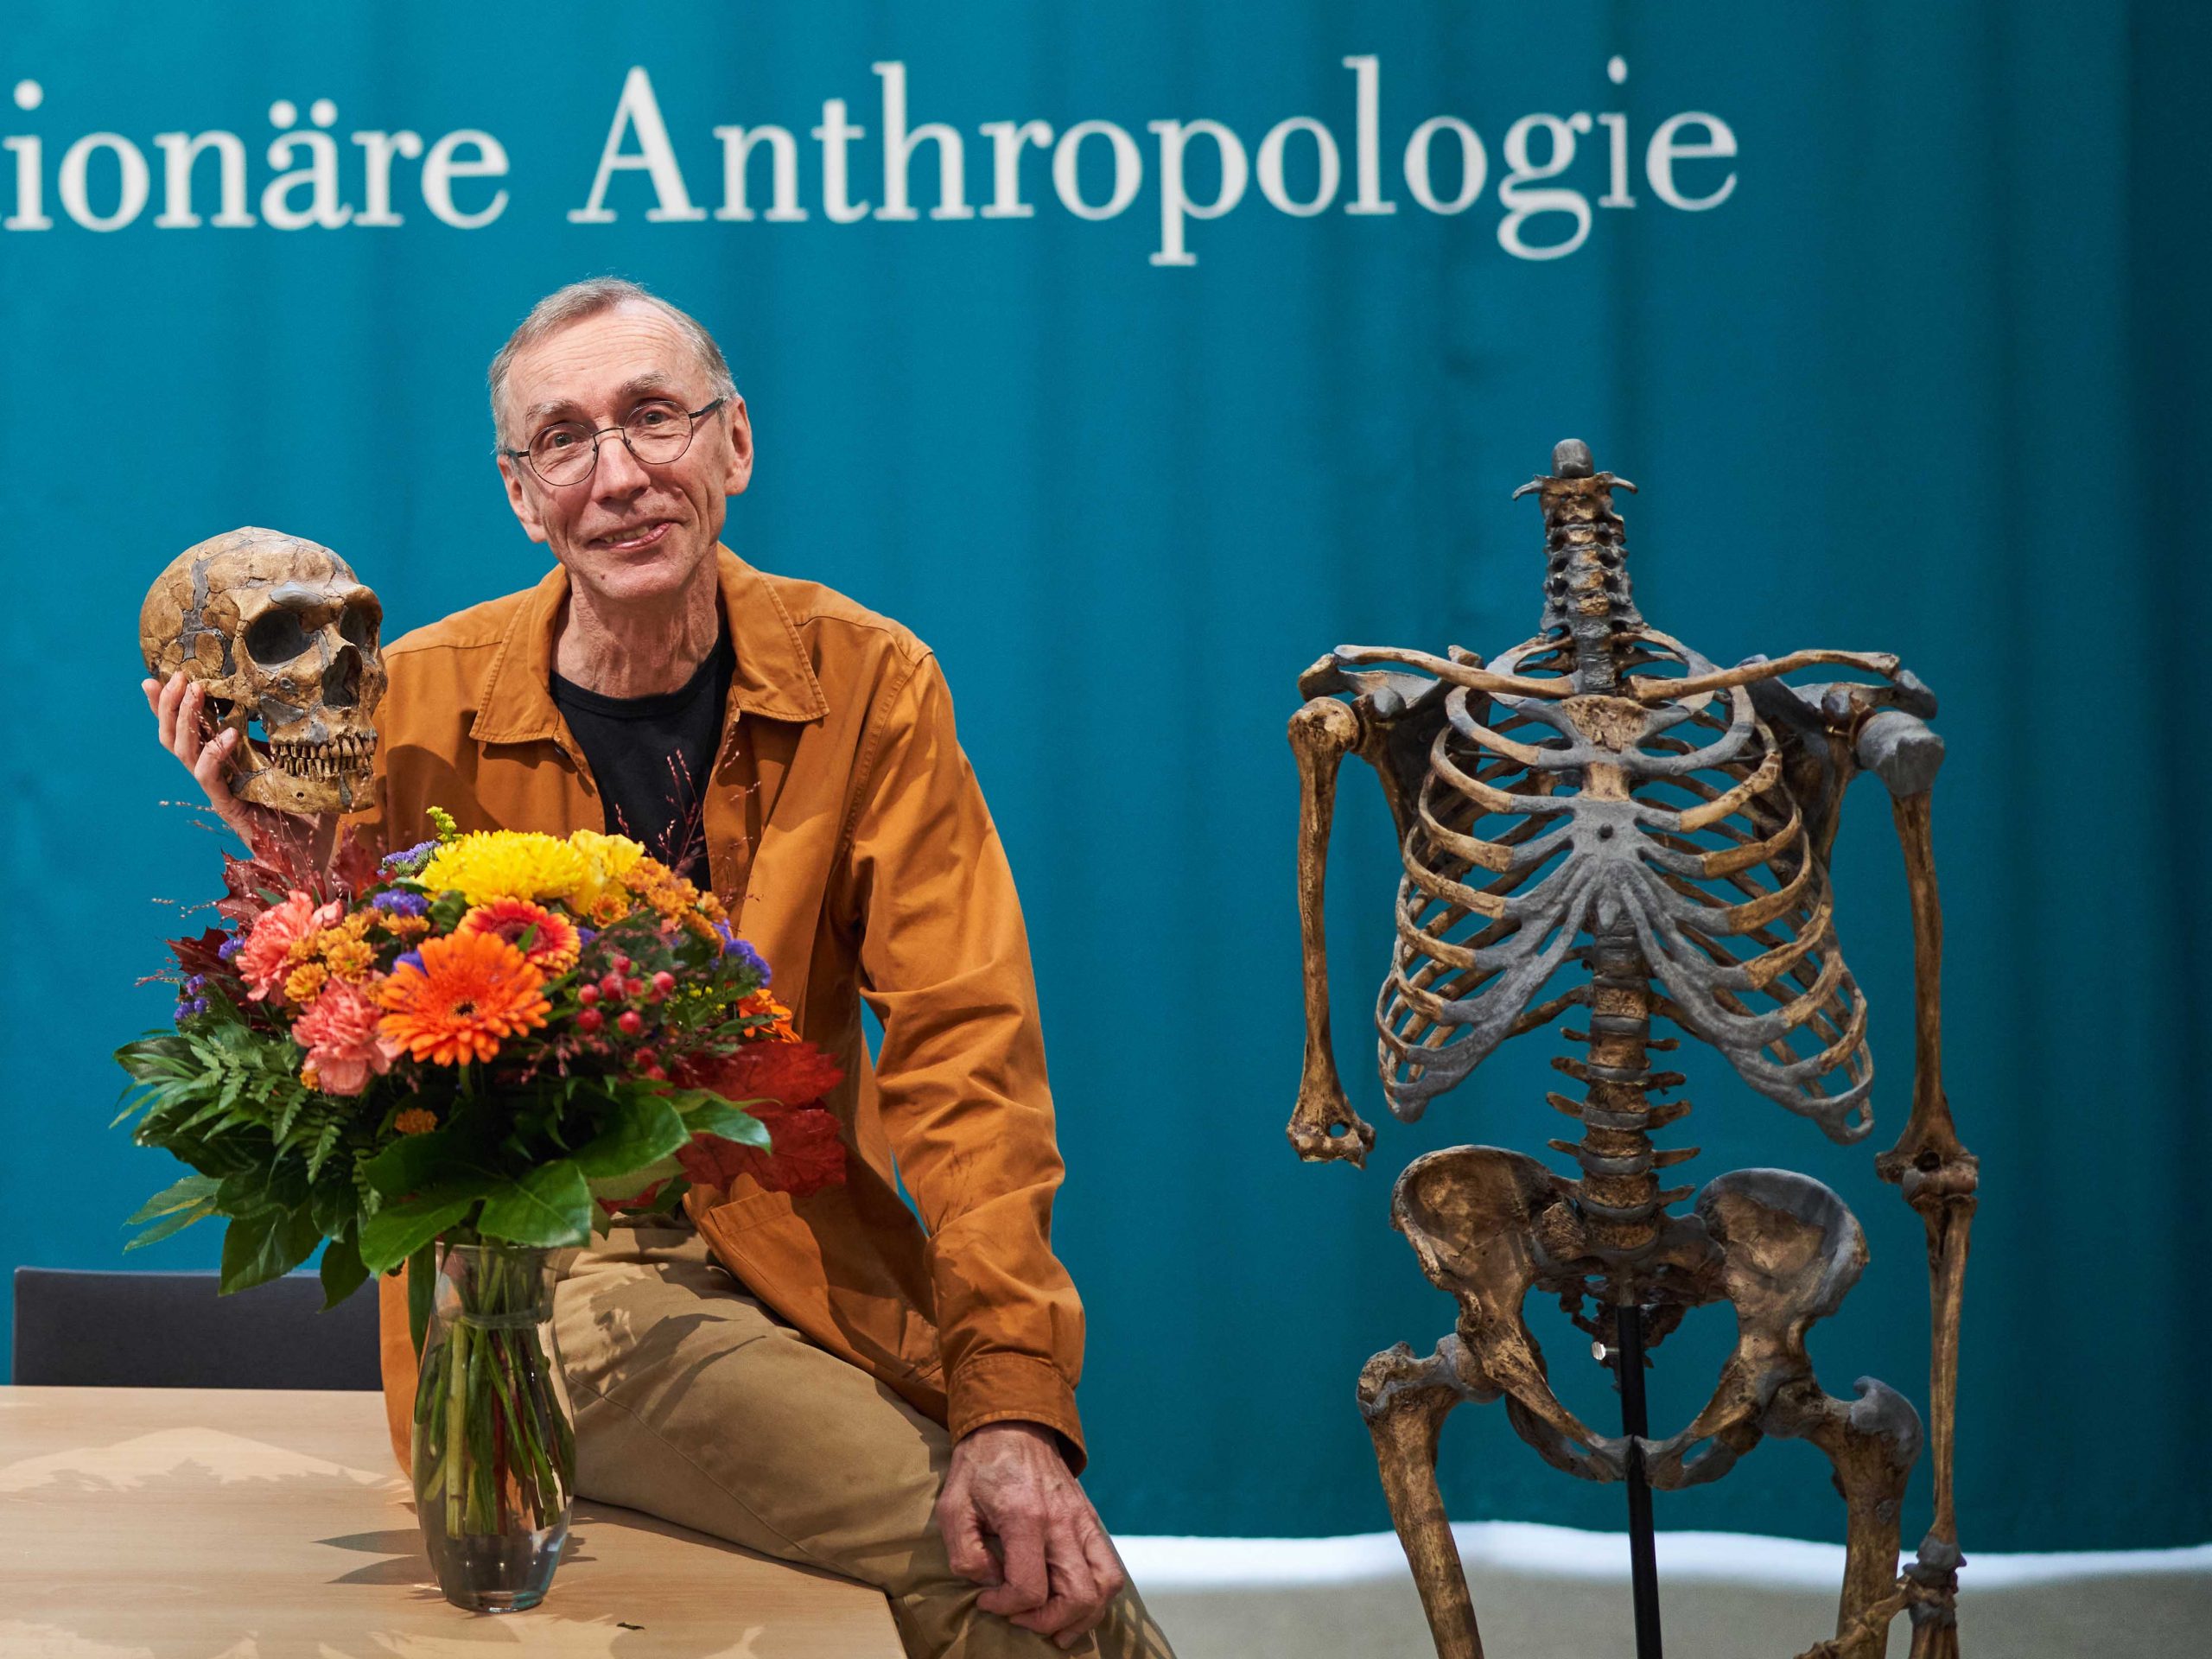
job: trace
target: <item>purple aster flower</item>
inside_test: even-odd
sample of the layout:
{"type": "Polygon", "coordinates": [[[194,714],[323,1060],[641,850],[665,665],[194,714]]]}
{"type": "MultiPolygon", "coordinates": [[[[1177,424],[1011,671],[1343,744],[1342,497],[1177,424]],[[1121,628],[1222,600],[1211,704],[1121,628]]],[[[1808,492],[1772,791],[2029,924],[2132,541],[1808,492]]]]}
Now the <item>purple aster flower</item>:
{"type": "Polygon", "coordinates": [[[743,965],[756,976],[763,987],[771,982],[771,971],[766,962],[747,941],[735,938],[725,922],[718,922],[715,925],[723,939],[722,955],[736,956],[743,965]]]}
{"type": "Polygon", "coordinates": [[[397,958],[394,967],[409,966],[418,971],[425,971],[423,958],[419,950],[410,950],[397,958]]]}
{"type": "Polygon", "coordinates": [[[427,913],[429,901],[425,895],[394,890],[378,893],[371,901],[372,907],[392,915],[406,917],[419,917],[427,913]]]}
{"type": "Polygon", "coordinates": [[[205,998],[193,997],[179,1001],[175,1011],[175,1020],[180,1023],[186,1018],[204,1013],[207,1006],[205,998]]]}
{"type": "Polygon", "coordinates": [[[418,843],[410,849],[387,855],[380,861],[379,870],[385,873],[413,874],[437,849],[439,842],[434,838],[418,843]]]}
{"type": "Polygon", "coordinates": [[[194,974],[188,976],[182,982],[180,988],[181,995],[188,999],[196,996],[204,988],[206,982],[204,975],[194,974]]]}
{"type": "Polygon", "coordinates": [[[587,926],[580,926],[575,929],[580,947],[588,946],[598,937],[598,930],[587,926]]]}
{"type": "Polygon", "coordinates": [[[234,935],[229,938],[218,949],[219,958],[226,962],[231,961],[243,947],[245,940],[242,935],[234,935]]]}

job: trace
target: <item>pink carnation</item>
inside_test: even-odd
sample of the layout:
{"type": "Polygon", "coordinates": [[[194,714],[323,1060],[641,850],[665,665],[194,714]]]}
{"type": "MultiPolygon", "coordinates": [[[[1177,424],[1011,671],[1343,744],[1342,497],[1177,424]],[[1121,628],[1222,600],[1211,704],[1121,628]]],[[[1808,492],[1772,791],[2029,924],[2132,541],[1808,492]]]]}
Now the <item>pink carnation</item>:
{"type": "Polygon", "coordinates": [[[294,1039],[308,1049],[308,1063],[315,1071],[316,1086],[332,1095],[351,1096],[361,1093],[372,1074],[384,1075],[400,1052],[399,1045],[383,1036],[378,1027],[382,1010],[365,988],[348,982],[334,980],[328,982],[293,1027],[294,1039]]]}
{"type": "Polygon", "coordinates": [[[264,912],[254,924],[233,963],[250,987],[251,999],[261,1001],[280,988],[286,976],[285,959],[291,945],[299,939],[342,919],[345,907],[335,899],[317,908],[307,893],[294,889],[285,901],[264,912]]]}

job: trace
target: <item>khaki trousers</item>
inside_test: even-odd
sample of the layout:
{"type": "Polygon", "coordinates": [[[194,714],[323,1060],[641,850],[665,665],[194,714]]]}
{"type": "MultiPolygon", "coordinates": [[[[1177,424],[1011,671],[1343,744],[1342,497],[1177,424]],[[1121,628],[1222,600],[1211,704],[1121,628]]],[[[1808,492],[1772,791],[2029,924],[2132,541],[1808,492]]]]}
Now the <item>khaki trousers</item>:
{"type": "MultiPolygon", "coordinates": [[[[867,1582],[886,1593],[906,1652],[916,1659],[1039,1659],[1064,1652],[1052,1641],[975,1606],[981,1587],[953,1573],[932,1514],[950,1459],[948,1433],[863,1370],[810,1342],[746,1292],[682,1213],[643,1225],[617,1224],[606,1238],[554,1253],[556,1332],[576,1417],[577,1496],[639,1510],[765,1554],[867,1582]]],[[[1115,1659],[1173,1659],[1167,1643],[1131,1586],[1118,1596],[1100,1628],[1071,1651],[1115,1659]]]]}

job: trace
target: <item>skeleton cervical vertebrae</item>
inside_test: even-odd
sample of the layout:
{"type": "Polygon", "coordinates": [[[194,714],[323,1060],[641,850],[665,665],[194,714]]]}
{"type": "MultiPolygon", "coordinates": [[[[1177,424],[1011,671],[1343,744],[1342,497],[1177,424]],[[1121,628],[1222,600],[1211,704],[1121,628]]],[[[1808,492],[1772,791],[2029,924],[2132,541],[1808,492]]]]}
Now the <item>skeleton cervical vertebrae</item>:
{"type": "Polygon", "coordinates": [[[1951,1478],[1958,1320],[1977,1173],[1955,1133],[1940,1077],[1940,917],[1930,840],[1930,788],[1942,754],[1929,691],[1889,655],[1812,650],[1722,669],[1643,622],[1632,601],[1614,491],[1635,486],[1593,467],[1586,445],[1565,442],[1537,480],[1549,556],[1541,633],[1487,664],[1474,653],[1342,646],[1306,672],[1290,733],[1302,780],[1300,882],[1307,1030],[1303,1079],[1288,1134],[1300,1158],[1363,1163],[1375,1135],[1346,1101],[1331,1048],[1321,900],[1338,766],[1351,753],[1376,768],[1403,850],[1393,963],[1376,1012],[1384,1094],[1395,1115],[1410,1122],[1509,1038],[1581,1009],[1586,1029],[1560,1028],[1586,1054],[1553,1061],[1583,1092],[1546,1096],[1581,1133],[1548,1143],[1580,1167],[1571,1179],[1516,1151],[1461,1146],[1418,1158],[1397,1180],[1392,1213],[1430,1279],[1459,1302],[1456,1329],[1424,1359],[1402,1343],[1368,1362],[1357,1388],[1392,1512],[1444,1659],[1481,1659],[1478,1629],[1434,1478],[1440,1422],[1461,1400],[1503,1401],[1514,1429],[1551,1464],[1590,1480],[1643,1477],[1662,1491],[1717,1478],[1765,1434],[1810,1440],[1830,1458],[1847,1509],[1847,1567],[1836,1634],[1804,1659],[1880,1656],[1893,1618],[1910,1612],[1916,1659],[1955,1655],[1956,1535],[1951,1478]],[[1823,1391],[1805,1353],[1806,1329],[1837,1308],[1868,1258],[1859,1223],[1828,1187],[1783,1169],[1735,1171],[1692,1191],[1659,1182],[1697,1150],[1653,1140],[1691,1109],[1649,1056],[1677,1048],[1659,1020],[1719,1050],[1750,1086],[1846,1143],[1872,1131],[1866,1001],[1839,952],[1827,863],[1846,786],[1863,769],[1887,785],[1904,852],[1915,930],[1917,1041],[1911,1115],[1899,1142],[1876,1164],[1924,1219],[1932,1273],[1934,1522],[1912,1566],[1897,1573],[1902,1499],[1923,1425],[1902,1395],[1866,1378],[1848,1402],[1823,1391]],[[1670,1438],[1599,1435],[1555,1398],[1521,1307],[1531,1290],[1554,1295],[1618,1360],[1624,1324],[1655,1345],[1695,1306],[1731,1302],[1739,1338],[1709,1403],[1670,1438]],[[1878,679],[1791,686],[1781,677],[1817,664],[1856,670],[1878,679]]]}

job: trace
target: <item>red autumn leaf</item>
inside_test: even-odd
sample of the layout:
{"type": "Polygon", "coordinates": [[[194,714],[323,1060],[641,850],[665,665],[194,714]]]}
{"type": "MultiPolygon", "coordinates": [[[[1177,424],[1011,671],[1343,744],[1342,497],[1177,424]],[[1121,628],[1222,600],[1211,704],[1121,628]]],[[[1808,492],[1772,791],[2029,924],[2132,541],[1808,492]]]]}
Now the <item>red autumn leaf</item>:
{"type": "Polygon", "coordinates": [[[342,826],[332,853],[327,879],[313,858],[308,830],[303,822],[276,822],[265,817],[255,820],[250,839],[254,856],[245,859],[224,855],[224,884],[227,895],[213,907],[233,924],[249,925],[293,890],[307,891],[316,902],[357,894],[375,882],[380,874],[378,856],[350,824],[342,826]]]}
{"type": "Polygon", "coordinates": [[[772,1147],[766,1153],[709,1135],[697,1135],[675,1154],[690,1179],[698,1184],[728,1187],[738,1173],[751,1174],[765,1189],[802,1196],[845,1180],[845,1150],[834,1114],[812,1104],[843,1079],[839,1065],[808,1041],[753,1042],[734,1054],[691,1058],[677,1066],[675,1080],[683,1086],[708,1090],[741,1106],[768,1128],[772,1147]]]}
{"type": "Polygon", "coordinates": [[[688,1059],[677,1069],[677,1080],[684,1086],[707,1090],[741,1106],[754,1101],[772,1101],[786,1107],[804,1106],[818,1100],[842,1080],[842,1067],[809,1042],[753,1043],[734,1054],[688,1059]]]}
{"type": "Polygon", "coordinates": [[[214,905],[218,912],[236,925],[248,925],[275,903],[265,894],[274,889],[280,901],[286,890],[281,872],[255,859],[244,859],[225,853],[223,865],[223,880],[226,896],[214,905]]]}
{"type": "Polygon", "coordinates": [[[846,1153],[835,1115],[819,1106],[788,1107],[764,1101],[746,1109],[769,1130],[772,1148],[767,1153],[711,1135],[697,1135],[675,1154],[688,1178],[697,1185],[728,1187],[738,1174],[750,1174],[764,1188],[803,1197],[830,1185],[842,1184],[846,1177],[846,1153]]]}
{"type": "Polygon", "coordinates": [[[380,879],[380,854],[358,834],[354,826],[348,823],[341,828],[331,861],[332,877],[340,893],[358,895],[380,879]]]}
{"type": "Polygon", "coordinates": [[[611,1217],[625,1208],[640,1207],[650,1205],[665,1182],[657,1180],[638,1193],[625,1198],[614,1200],[601,1198],[595,1200],[611,1217]]]}
{"type": "Polygon", "coordinates": [[[289,814],[257,816],[251,823],[248,839],[256,862],[277,874],[288,887],[301,887],[313,892],[315,880],[321,874],[312,855],[312,823],[289,814]]]}
{"type": "Polygon", "coordinates": [[[218,929],[208,929],[197,938],[168,941],[172,951],[183,973],[234,981],[238,978],[231,965],[219,956],[220,947],[232,937],[229,932],[218,929]]]}

